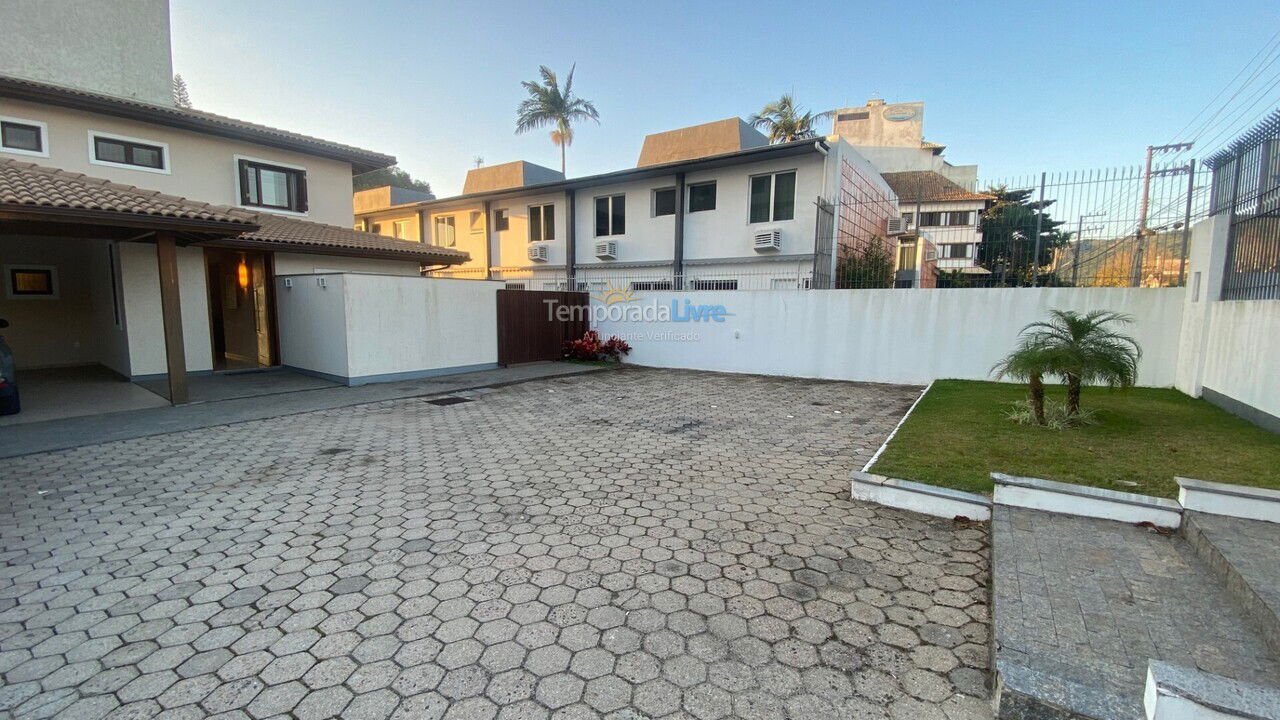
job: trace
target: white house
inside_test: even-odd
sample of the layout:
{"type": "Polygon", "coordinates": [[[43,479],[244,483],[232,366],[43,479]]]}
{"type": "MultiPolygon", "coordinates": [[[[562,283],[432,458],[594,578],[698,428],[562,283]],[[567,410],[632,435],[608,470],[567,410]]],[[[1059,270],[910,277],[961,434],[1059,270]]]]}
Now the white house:
{"type": "Polygon", "coordinates": [[[22,371],[94,366],[131,380],[167,375],[172,401],[182,402],[187,374],[266,367],[281,364],[280,323],[276,313],[277,276],[351,271],[419,277],[421,267],[465,262],[465,252],[352,231],[351,174],[386,167],[396,162],[391,156],[175,105],[158,93],[170,83],[167,1],[89,3],[63,14],[59,4],[21,3],[23,17],[11,6],[0,6],[0,48],[17,41],[22,52],[0,51],[0,182],[0,317],[10,321],[5,336],[22,371]],[[90,38],[116,49],[109,64],[81,55],[79,65],[67,60],[63,36],[90,38]],[[123,94],[122,77],[135,92],[123,94]]]}
{"type": "Polygon", "coordinates": [[[437,271],[443,276],[502,279],[510,286],[529,289],[584,288],[594,292],[608,289],[759,289],[833,286],[839,248],[856,243],[889,243],[887,221],[898,208],[889,185],[850,145],[836,138],[814,138],[773,145],[737,117],[647,137],[636,168],[567,180],[552,170],[523,162],[476,169],[468,173],[467,192],[459,196],[404,204],[359,214],[364,226],[390,236],[408,227],[434,245],[468,251],[471,261],[437,271]],[[877,197],[875,204],[852,199],[877,197]]]}

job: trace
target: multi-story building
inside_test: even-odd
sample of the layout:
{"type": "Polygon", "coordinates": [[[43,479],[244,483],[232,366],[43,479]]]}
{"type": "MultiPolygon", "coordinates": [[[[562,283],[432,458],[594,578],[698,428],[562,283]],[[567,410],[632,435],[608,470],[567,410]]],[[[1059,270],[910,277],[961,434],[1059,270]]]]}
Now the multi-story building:
{"type": "Polygon", "coordinates": [[[635,168],[579,178],[562,178],[558,172],[522,161],[471,170],[461,196],[401,204],[357,214],[362,226],[390,236],[422,237],[435,245],[467,251],[472,260],[436,272],[446,276],[503,279],[512,287],[551,289],[567,287],[653,289],[759,289],[833,286],[838,244],[875,241],[889,245],[886,225],[898,207],[890,187],[850,145],[837,138],[821,138],[769,145],[765,137],[736,117],[647,137],[635,168]],[[838,199],[855,194],[880,200],[857,207],[838,199]],[[848,233],[836,232],[838,226],[858,229],[848,233]],[[857,223],[843,214],[858,212],[857,223]]]}
{"type": "Polygon", "coordinates": [[[275,303],[276,277],[321,272],[368,272],[417,276],[421,267],[465,261],[464,252],[352,231],[352,175],[395,164],[392,156],[174,105],[171,94],[167,0],[105,1],[75,5],[32,2],[0,5],[0,263],[4,270],[0,315],[11,323],[5,334],[20,371],[90,365],[133,380],[168,375],[171,385],[188,374],[270,366],[280,363],[275,303]]]}
{"type": "Polygon", "coordinates": [[[863,107],[841,109],[835,112],[833,133],[847,141],[880,172],[894,190],[900,204],[900,211],[908,233],[901,242],[909,242],[920,235],[937,248],[937,271],[987,275],[987,270],[977,264],[978,248],[982,240],[981,215],[994,198],[977,190],[977,165],[953,165],[942,156],[946,146],[924,140],[924,102],[886,104],[883,100],[872,99],[863,107]]]}

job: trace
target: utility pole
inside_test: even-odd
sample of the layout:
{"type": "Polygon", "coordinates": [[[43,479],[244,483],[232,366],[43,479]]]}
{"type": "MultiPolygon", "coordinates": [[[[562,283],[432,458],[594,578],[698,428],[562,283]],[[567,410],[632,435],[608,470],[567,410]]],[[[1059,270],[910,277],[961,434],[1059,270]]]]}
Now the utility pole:
{"type": "Polygon", "coordinates": [[[1154,155],[1158,153],[1175,152],[1191,149],[1194,143],[1177,143],[1155,146],[1148,146],[1147,150],[1140,207],[1133,266],[1131,274],[1131,286],[1136,287],[1141,286],[1145,237],[1147,229],[1151,178],[1155,175],[1178,174],[1163,170],[1153,173],[1152,168],[1154,155]]]}
{"type": "Polygon", "coordinates": [[[1076,241],[1073,255],[1072,270],[1072,287],[1076,286],[1078,281],[1078,277],[1082,235],[1084,229],[1083,224],[1085,219],[1107,216],[1107,211],[1080,215],[1078,221],[1078,229],[1075,237],[1076,241]]]}

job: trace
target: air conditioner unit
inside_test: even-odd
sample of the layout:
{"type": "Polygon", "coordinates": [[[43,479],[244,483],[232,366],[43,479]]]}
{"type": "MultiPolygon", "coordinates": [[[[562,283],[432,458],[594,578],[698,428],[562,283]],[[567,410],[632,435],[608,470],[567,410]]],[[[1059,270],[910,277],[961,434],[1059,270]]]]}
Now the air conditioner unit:
{"type": "Polygon", "coordinates": [[[617,245],[617,241],[602,241],[595,244],[595,256],[599,259],[607,259],[609,260],[616,259],[618,251],[617,245]]]}
{"type": "Polygon", "coordinates": [[[549,258],[549,250],[547,245],[542,243],[528,245],[528,256],[529,260],[540,262],[546,262],[549,258]]]}
{"type": "Polygon", "coordinates": [[[753,247],[757,252],[778,251],[781,249],[781,231],[777,229],[764,231],[755,233],[753,237],[753,247]]]}
{"type": "Polygon", "coordinates": [[[887,218],[886,229],[886,233],[891,236],[905,234],[909,228],[909,224],[903,217],[892,217],[887,218]]]}

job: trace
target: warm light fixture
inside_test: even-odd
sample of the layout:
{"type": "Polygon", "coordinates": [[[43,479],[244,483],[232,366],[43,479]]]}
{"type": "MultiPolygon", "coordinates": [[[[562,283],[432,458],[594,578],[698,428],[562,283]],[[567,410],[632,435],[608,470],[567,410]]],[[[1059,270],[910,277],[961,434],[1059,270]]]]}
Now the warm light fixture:
{"type": "Polygon", "coordinates": [[[240,258],[237,270],[238,284],[243,289],[248,288],[250,279],[249,274],[249,269],[243,256],[240,258]]]}

